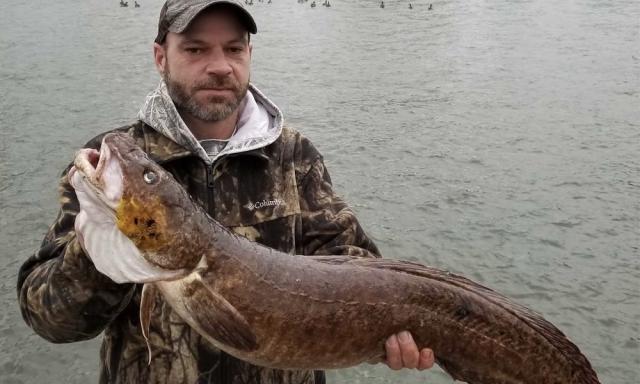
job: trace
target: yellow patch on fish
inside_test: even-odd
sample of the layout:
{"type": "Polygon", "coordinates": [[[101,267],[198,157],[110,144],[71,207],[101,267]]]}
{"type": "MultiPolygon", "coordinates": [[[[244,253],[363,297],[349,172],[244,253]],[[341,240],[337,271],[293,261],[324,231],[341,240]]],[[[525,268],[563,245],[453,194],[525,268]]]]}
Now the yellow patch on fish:
{"type": "Polygon", "coordinates": [[[166,226],[165,208],[157,198],[151,198],[143,202],[133,197],[127,196],[123,196],[116,210],[117,226],[122,233],[130,239],[140,250],[147,251],[151,251],[159,249],[165,240],[163,231],[166,226]]]}

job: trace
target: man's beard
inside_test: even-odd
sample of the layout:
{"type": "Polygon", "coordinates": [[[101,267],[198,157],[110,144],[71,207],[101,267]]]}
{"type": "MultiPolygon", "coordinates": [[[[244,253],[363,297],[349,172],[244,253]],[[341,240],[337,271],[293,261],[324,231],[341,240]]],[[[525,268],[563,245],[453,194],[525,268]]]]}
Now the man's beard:
{"type": "Polygon", "coordinates": [[[242,85],[230,76],[221,77],[213,75],[205,80],[194,82],[191,86],[173,79],[167,65],[163,74],[163,78],[167,86],[168,92],[176,107],[181,113],[185,112],[194,117],[203,121],[211,122],[215,122],[223,120],[229,116],[236,110],[247,93],[248,87],[248,82],[242,85]],[[214,96],[208,97],[205,103],[200,102],[194,97],[197,90],[204,89],[227,89],[231,90],[233,94],[233,98],[218,97],[214,96]]]}

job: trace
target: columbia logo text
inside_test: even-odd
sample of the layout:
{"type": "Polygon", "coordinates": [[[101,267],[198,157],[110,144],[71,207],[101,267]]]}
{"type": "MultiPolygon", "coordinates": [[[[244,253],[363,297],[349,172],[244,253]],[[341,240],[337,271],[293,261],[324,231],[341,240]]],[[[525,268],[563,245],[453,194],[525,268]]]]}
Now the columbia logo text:
{"type": "Polygon", "coordinates": [[[260,209],[260,208],[272,206],[276,206],[285,205],[285,203],[283,199],[267,200],[266,199],[258,202],[251,202],[244,207],[246,207],[250,210],[260,209]]]}

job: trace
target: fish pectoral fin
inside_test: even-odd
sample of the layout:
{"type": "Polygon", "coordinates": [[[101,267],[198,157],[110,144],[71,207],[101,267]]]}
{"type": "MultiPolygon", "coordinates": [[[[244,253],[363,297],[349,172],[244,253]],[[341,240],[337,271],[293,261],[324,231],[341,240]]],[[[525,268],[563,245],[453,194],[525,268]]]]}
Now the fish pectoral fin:
{"type": "Polygon", "coordinates": [[[145,339],[148,349],[149,360],[148,362],[150,365],[152,355],[151,346],[149,340],[149,331],[150,325],[151,315],[155,306],[156,299],[156,295],[158,291],[156,286],[154,284],[148,283],[144,284],[141,295],[140,306],[140,321],[143,335],[145,339]]]}
{"type": "Polygon", "coordinates": [[[258,349],[257,338],[244,316],[230,303],[222,296],[208,288],[201,280],[197,279],[186,283],[184,287],[185,293],[184,305],[198,329],[206,334],[202,336],[208,336],[228,346],[238,350],[247,351],[258,349]]]}

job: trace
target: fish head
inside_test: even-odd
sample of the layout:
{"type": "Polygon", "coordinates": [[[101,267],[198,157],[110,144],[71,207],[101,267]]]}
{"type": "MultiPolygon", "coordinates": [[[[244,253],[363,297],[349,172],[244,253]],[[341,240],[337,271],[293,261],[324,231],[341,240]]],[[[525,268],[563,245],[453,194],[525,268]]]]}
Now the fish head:
{"type": "Polygon", "coordinates": [[[147,261],[164,269],[194,269],[202,257],[207,245],[199,234],[203,233],[200,227],[206,224],[202,218],[206,216],[171,174],[155,162],[137,145],[132,137],[124,133],[109,133],[104,138],[99,152],[93,149],[83,149],[77,155],[74,163],[76,171],[81,173],[102,203],[113,211],[117,227],[125,237],[129,238],[147,261]]]}

